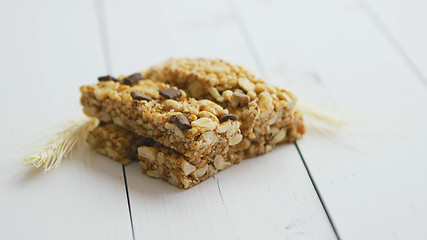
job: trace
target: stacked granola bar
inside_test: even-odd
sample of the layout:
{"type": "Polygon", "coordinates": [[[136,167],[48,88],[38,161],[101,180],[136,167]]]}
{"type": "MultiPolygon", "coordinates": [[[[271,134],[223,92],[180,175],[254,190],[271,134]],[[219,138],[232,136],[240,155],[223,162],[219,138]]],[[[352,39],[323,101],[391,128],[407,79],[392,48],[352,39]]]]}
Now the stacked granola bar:
{"type": "Polygon", "coordinates": [[[241,67],[219,60],[195,59],[173,59],[151,68],[145,72],[118,79],[108,76],[101,77],[98,84],[81,87],[82,96],[81,102],[87,115],[101,119],[102,123],[89,134],[87,141],[97,151],[125,164],[138,157],[142,167],[142,171],[151,176],[165,179],[172,184],[181,188],[189,188],[208,178],[218,171],[237,163],[243,159],[271,151],[277,143],[294,141],[303,134],[305,130],[301,115],[296,109],[296,99],[291,93],[270,85],[259,79],[241,67]]]}
{"type": "Polygon", "coordinates": [[[243,158],[255,156],[272,150],[277,143],[294,141],[305,132],[301,114],[296,111],[296,98],[290,92],[268,84],[240,66],[216,59],[197,59],[185,58],[183,59],[172,59],[151,68],[143,75],[147,78],[170,84],[184,90],[191,96],[197,99],[209,99],[217,103],[235,115],[241,124],[241,130],[244,137],[241,143],[233,148],[243,158]]]}

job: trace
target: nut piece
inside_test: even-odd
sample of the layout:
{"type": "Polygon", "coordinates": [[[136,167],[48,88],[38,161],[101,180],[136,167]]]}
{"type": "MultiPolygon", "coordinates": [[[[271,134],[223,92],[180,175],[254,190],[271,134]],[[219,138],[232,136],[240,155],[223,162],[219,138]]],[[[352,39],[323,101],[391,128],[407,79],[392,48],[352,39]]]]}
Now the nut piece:
{"type": "Polygon", "coordinates": [[[109,91],[107,91],[102,88],[97,88],[94,90],[94,94],[96,99],[101,101],[105,99],[105,97],[106,99],[109,93],[109,91]]]}
{"type": "Polygon", "coordinates": [[[191,181],[192,180],[184,178],[182,179],[181,180],[182,185],[183,183],[184,188],[189,188],[191,181]]]}
{"type": "Polygon", "coordinates": [[[224,158],[220,155],[217,155],[214,160],[214,165],[218,170],[222,170],[232,165],[231,164],[230,162],[226,162],[224,158]]]}
{"type": "Polygon", "coordinates": [[[243,92],[239,91],[235,91],[231,100],[231,103],[233,107],[237,107],[241,108],[247,106],[249,104],[250,100],[249,96],[245,95],[243,92]]]}
{"type": "Polygon", "coordinates": [[[231,130],[231,121],[227,121],[222,123],[221,123],[218,128],[217,130],[219,133],[223,133],[228,131],[231,130]]]}
{"type": "Polygon", "coordinates": [[[202,177],[207,171],[209,166],[208,164],[205,164],[205,166],[194,171],[193,176],[196,178],[202,177]]]}
{"type": "Polygon", "coordinates": [[[224,99],[220,94],[216,88],[212,87],[208,87],[207,89],[211,96],[215,98],[213,99],[215,99],[220,102],[222,102],[224,99]]]}
{"type": "Polygon", "coordinates": [[[207,145],[211,146],[218,142],[219,139],[218,138],[214,132],[207,132],[203,133],[200,137],[199,140],[206,143],[207,145]]]}
{"type": "Polygon", "coordinates": [[[83,112],[87,115],[93,117],[95,117],[99,112],[98,108],[94,106],[89,106],[91,107],[85,107],[83,108],[83,112]]]}
{"type": "Polygon", "coordinates": [[[156,160],[157,152],[158,154],[158,149],[154,148],[155,147],[142,146],[138,148],[138,155],[143,158],[149,160],[147,161],[154,162],[156,160]]]}
{"type": "Polygon", "coordinates": [[[271,116],[269,122],[268,120],[268,125],[272,125],[276,123],[281,116],[280,112],[276,112],[278,113],[275,113],[271,116]]]}
{"type": "Polygon", "coordinates": [[[192,122],[191,125],[192,127],[203,128],[204,128],[210,131],[215,129],[218,125],[219,124],[215,122],[210,119],[211,118],[202,117],[197,120],[192,122]]]}
{"type": "Polygon", "coordinates": [[[182,104],[172,99],[169,99],[163,102],[164,109],[168,111],[172,109],[176,111],[181,111],[182,107],[182,104]]]}
{"type": "Polygon", "coordinates": [[[113,117],[112,119],[114,123],[118,125],[123,127],[124,125],[124,124],[120,117],[116,116],[118,117],[113,117]]]}
{"type": "Polygon", "coordinates": [[[168,182],[172,184],[173,185],[178,187],[179,186],[179,182],[177,176],[173,173],[171,171],[170,175],[170,179],[169,177],[168,182]]]}
{"type": "Polygon", "coordinates": [[[229,101],[232,97],[233,96],[233,92],[230,90],[225,90],[222,94],[222,95],[224,99],[229,101]]]}
{"type": "Polygon", "coordinates": [[[283,129],[279,131],[269,143],[271,144],[275,144],[283,140],[286,136],[286,129],[283,129]]]}
{"type": "Polygon", "coordinates": [[[191,173],[196,170],[196,167],[193,165],[184,160],[182,160],[180,164],[180,167],[183,171],[186,176],[187,176],[191,173]]]}
{"type": "Polygon", "coordinates": [[[218,118],[212,113],[208,111],[200,111],[197,116],[200,118],[204,117],[209,118],[214,121],[217,122],[219,122],[218,118]]]}
{"type": "Polygon", "coordinates": [[[211,165],[208,165],[208,169],[210,173],[216,173],[218,170],[215,166],[211,165]]]}
{"type": "Polygon", "coordinates": [[[255,85],[249,80],[245,78],[239,78],[238,81],[238,85],[242,88],[247,92],[252,91],[254,91],[255,87],[255,85]]]}
{"type": "Polygon", "coordinates": [[[111,115],[104,112],[100,112],[99,116],[99,120],[101,120],[103,122],[111,122],[112,120],[112,119],[111,115]]]}
{"type": "Polygon", "coordinates": [[[172,132],[180,138],[183,138],[184,136],[182,132],[178,127],[176,124],[166,123],[165,126],[166,129],[172,132]]]}
{"type": "Polygon", "coordinates": [[[272,151],[274,147],[274,145],[269,145],[269,144],[265,146],[265,151],[268,152],[272,151]]]}
{"type": "Polygon", "coordinates": [[[291,102],[292,100],[292,98],[288,96],[289,95],[285,93],[287,92],[282,91],[277,94],[277,95],[280,100],[286,100],[287,102],[291,102]]]}
{"type": "Polygon", "coordinates": [[[162,175],[160,174],[155,170],[149,170],[145,173],[148,173],[146,174],[152,177],[158,178],[162,178],[162,175]]]}
{"type": "Polygon", "coordinates": [[[236,134],[235,136],[231,137],[229,141],[229,145],[232,146],[237,144],[241,142],[242,138],[242,134],[236,134]]]}
{"type": "Polygon", "coordinates": [[[274,109],[273,102],[273,100],[271,96],[268,92],[264,92],[260,94],[260,98],[258,102],[259,107],[267,109],[274,109]]]}

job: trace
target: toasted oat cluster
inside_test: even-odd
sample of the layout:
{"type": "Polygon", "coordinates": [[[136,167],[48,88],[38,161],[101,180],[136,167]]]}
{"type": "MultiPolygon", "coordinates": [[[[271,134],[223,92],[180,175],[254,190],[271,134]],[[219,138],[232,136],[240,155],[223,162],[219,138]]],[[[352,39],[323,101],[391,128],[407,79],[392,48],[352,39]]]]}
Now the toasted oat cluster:
{"type": "Polygon", "coordinates": [[[82,96],[81,101],[84,113],[89,116],[96,117],[105,122],[112,122],[139,135],[150,138],[187,156],[192,157],[204,156],[213,151],[217,153],[226,153],[229,147],[238,144],[242,138],[239,128],[240,124],[238,121],[220,122],[223,117],[228,115],[228,111],[210,100],[198,100],[187,98],[185,92],[172,88],[166,84],[149,80],[141,80],[131,86],[112,81],[102,81],[94,85],[81,87],[82,96]],[[143,100],[141,95],[146,96],[143,100]]]}
{"type": "Polygon", "coordinates": [[[302,116],[297,110],[295,97],[288,91],[269,85],[242,67],[218,60],[184,58],[169,60],[162,64],[154,66],[146,71],[117,79],[110,76],[99,77],[99,84],[81,87],[82,96],[81,101],[86,115],[99,118],[103,122],[89,134],[87,141],[97,151],[125,164],[138,157],[144,173],[154,177],[166,179],[170,183],[181,188],[190,188],[211,176],[217,171],[238,163],[243,159],[271,151],[277,143],[291,142],[301,137],[305,130],[302,116]]]}
{"type": "Polygon", "coordinates": [[[210,177],[219,170],[222,170],[230,166],[235,162],[236,158],[232,153],[218,154],[211,154],[200,157],[188,157],[162,145],[152,140],[136,134],[117,125],[111,122],[109,123],[102,123],[90,132],[88,136],[87,141],[95,150],[120,162],[123,164],[127,164],[139,158],[143,172],[150,176],[167,180],[171,184],[180,188],[188,188],[193,186],[210,177]]]}
{"type": "Polygon", "coordinates": [[[148,146],[153,144],[153,141],[151,139],[140,136],[129,131],[113,123],[108,123],[100,122],[99,126],[94,129],[90,131],[87,137],[87,141],[90,146],[98,152],[120,162],[122,164],[129,164],[133,160],[138,159],[137,148],[141,146],[148,146]]]}
{"type": "Polygon", "coordinates": [[[144,73],[144,77],[170,84],[186,91],[188,95],[197,99],[209,99],[217,103],[236,116],[241,124],[241,129],[243,136],[241,143],[233,147],[236,151],[242,151],[242,157],[249,157],[270,151],[277,143],[293,141],[301,136],[305,131],[301,116],[296,109],[296,98],[290,92],[268,84],[240,66],[231,64],[218,59],[197,59],[186,58],[182,59],[171,59],[159,65],[154,66],[144,73]]]}

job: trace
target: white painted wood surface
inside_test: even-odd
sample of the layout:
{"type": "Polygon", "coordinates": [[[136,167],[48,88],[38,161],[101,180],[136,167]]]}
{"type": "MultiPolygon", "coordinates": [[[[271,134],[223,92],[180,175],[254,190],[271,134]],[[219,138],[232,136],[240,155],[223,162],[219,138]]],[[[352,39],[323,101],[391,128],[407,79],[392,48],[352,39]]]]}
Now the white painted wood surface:
{"type": "Polygon", "coordinates": [[[82,159],[66,160],[59,168],[44,176],[39,171],[31,169],[23,170],[19,163],[6,158],[6,151],[19,148],[26,148],[25,144],[36,134],[61,120],[67,119],[80,112],[78,87],[82,84],[95,81],[97,75],[105,71],[93,3],[85,1],[74,1],[70,2],[46,1],[39,3],[35,1],[1,1],[0,6],[0,30],[1,34],[0,55],[1,82],[0,95],[1,123],[0,138],[0,239],[130,239],[132,234],[121,166],[99,155],[94,161],[92,167],[83,164],[82,159]]]}
{"type": "Polygon", "coordinates": [[[427,107],[427,89],[411,70],[396,50],[374,25],[371,20],[356,1],[301,1],[296,2],[272,1],[267,2],[251,1],[241,1],[237,8],[248,27],[249,33],[268,75],[278,83],[288,76],[281,69],[294,68],[293,63],[299,63],[299,68],[311,69],[311,75],[318,79],[330,94],[336,107],[343,113],[362,116],[364,120],[349,131],[341,132],[341,137],[329,138],[308,133],[299,143],[301,150],[340,236],[344,239],[423,239],[427,237],[426,221],[427,199],[427,155],[424,149],[427,145],[427,107]],[[256,13],[259,18],[252,18],[256,13]]]}
{"type": "MultiPolygon", "coordinates": [[[[335,239],[334,233],[294,145],[279,146],[273,153],[246,161],[215,176],[217,180],[211,179],[197,187],[186,191],[178,190],[166,183],[151,179],[142,175],[138,163],[128,167],[127,176],[136,239],[169,239],[175,236],[187,236],[191,239],[217,239],[223,237],[233,239],[261,239],[299,238],[303,236],[307,239],[335,239]]],[[[119,2],[107,1],[104,7],[107,18],[106,22],[114,72],[116,74],[141,70],[156,62],[163,61],[172,56],[220,57],[255,68],[256,66],[233,14],[225,1],[208,2],[192,1],[158,1],[154,2],[144,1],[123,1],[119,2]]]]}
{"type": "Polygon", "coordinates": [[[427,2],[422,0],[366,0],[366,2],[362,2],[362,6],[374,20],[377,27],[395,46],[398,50],[401,57],[404,58],[411,70],[424,80],[424,81],[427,86],[427,16],[426,12],[427,8],[427,2]]]}
{"type": "Polygon", "coordinates": [[[427,155],[424,150],[427,145],[427,88],[425,83],[426,59],[424,1],[345,0],[303,1],[256,0],[216,1],[109,1],[35,2],[30,1],[0,2],[0,67],[2,74],[0,93],[1,122],[0,139],[0,190],[2,194],[0,212],[0,231],[2,239],[133,239],[124,175],[120,165],[99,155],[90,168],[77,159],[69,159],[50,174],[40,175],[35,171],[22,170],[18,163],[6,160],[4,151],[23,146],[27,139],[43,129],[80,111],[78,86],[96,81],[96,77],[105,73],[129,74],[171,57],[219,57],[253,69],[278,86],[293,88],[302,99],[314,99],[317,103],[339,111],[355,124],[334,137],[309,132],[298,144],[312,177],[313,183],[295,146],[285,145],[264,156],[251,159],[220,173],[198,186],[186,191],[177,189],[164,182],[144,176],[136,163],[126,167],[126,177],[135,239],[265,239],[336,239],[333,226],[341,239],[427,239],[427,155]]]}

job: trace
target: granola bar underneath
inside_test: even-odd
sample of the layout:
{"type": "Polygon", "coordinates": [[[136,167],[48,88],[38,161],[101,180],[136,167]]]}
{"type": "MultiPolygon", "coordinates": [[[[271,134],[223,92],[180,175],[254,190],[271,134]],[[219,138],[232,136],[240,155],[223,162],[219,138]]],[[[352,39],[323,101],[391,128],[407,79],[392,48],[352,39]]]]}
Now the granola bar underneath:
{"type": "Polygon", "coordinates": [[[219,170],[222,170],[238,162],[236,157],[233,153],[215,154],[214,153],[201,157],[188,157],[162,145],[142,136],[133,133],[113,123],[102,123],[90,132],[88,136],[87,141],[95,150],[124,164],[130,163],[132,159],[139,159],[141,166],[143,172],[150,176],[167,180],[171,184],[180,188],[189,188],[207,179],[219,170]]]}

